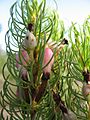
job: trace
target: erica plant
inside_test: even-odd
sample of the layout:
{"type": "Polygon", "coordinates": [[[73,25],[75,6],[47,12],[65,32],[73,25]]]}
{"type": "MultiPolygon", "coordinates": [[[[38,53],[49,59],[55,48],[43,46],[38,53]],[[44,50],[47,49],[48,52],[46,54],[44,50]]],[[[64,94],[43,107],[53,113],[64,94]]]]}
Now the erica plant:
{"type": "MultiPolygon", "coordinates": [[[[1,97],[0,102],[1,108],[0,119],[15,120],[74,120],[80,120],[78,119],[85,120],[90,119],[89,107],[90,107],[89,97],[90,97],[89,93],[90,85],[90,57],[89,28],[90,24],[89,17],[82,26],[73,23],[68,31],[68,41],[64,36],[66,32],[65,30],[63,21],[60,20],[56,10],[50,10],[47,6],[47,1],[45,0],[38,2],[38,0],[22,0],[14,3],[9,11],[11,16],[8,23],[8,30],[5,37],[7,57],[7,60],[3,68],[2,73],[5,81],[3,86],[3,90],[1,92],[1,97]],[[6,68],[8,69],[8,74],[5,73],[6,68]],[[6,119],[5,116],[5,111],[6,113],[6,119]]],[[[52,0],[55,4],[56,6],[56,2],[52,0]]]]}

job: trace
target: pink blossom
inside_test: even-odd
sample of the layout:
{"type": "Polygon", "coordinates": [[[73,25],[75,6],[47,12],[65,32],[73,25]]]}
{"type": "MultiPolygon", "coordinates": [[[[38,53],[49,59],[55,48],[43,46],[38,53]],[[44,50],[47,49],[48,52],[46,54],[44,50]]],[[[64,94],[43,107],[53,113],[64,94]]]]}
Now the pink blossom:
{"type": "MultiPolygon", "coordinates": [[[[25,66],[27,66],[28,62],[29,64],[30,58],[26,50],[21,50],[20,57],[17,53],[16,56],[16,66],[20,71],[23,67],[22,74],[24,75],[24,77],[27,71],[24,67],[25,66]]],[[[50,73],[54,62],[54,59],[52,50],[49,48],[45,48],[44,56],[43,63],[43,67],[44,67],[43,71],[46,75],[46,73],[50,73]]]]}
{"type": "Polygon", "coordinates": [[[16,66],[18,69],[22,66],[20,65],[24,66],[27,66],[27,62],[28,63],[30,59],[29,60],[29,56],[26,50],[21,50],[20,57],[19,54],[16,54],[16,66]]]}
{"type": "Polygon", "coordinates": [[[20,69],[21,74],[20,72],[21,76],[20,74],[21,78],[23,75],[23,79],[26,79],[27,77],[26,78],[27,74],[27,69],[24,67],[27,66],[28,62],[29,64],[30,59],[28,54],[26,50],[21,50],[20,57],[19,54],[16,54],[16,66],[19,71],[20,69]]]}
{"type": "Polygon", "coordinates": [[[45,48],[45,50],[43,62],[43,66],[44,68],[43,71],[46,75],[46,73],[50,73],[52,68],[53,62],[54,64],[54,59],[52,50],[49,48],[45,48]],[[50,62],[50,63],[49,64],[49,62],[50,62]],[[44,66],[45,66],[46,67],[44,67],[44,66]]]}

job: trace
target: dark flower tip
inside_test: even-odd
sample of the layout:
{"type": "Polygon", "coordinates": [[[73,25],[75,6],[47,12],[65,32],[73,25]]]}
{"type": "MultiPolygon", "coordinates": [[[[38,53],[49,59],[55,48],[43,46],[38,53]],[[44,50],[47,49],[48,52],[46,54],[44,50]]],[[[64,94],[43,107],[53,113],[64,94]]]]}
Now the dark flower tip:
{"type": "Polygon", "coordinates": [[[63,44],[68,44],[68,40],[64,38],[63,40],[63,44]]]}
{"type": "Polygon", "coordinates": [[[63,44],[67,44],[68,46],[68,40],[65,38],[64,38],[61,43],[63,44]]]}
{"type": "Polygon", "coordinates": [[[31,23],[29,23],[27,27],[27,28],[30,32],[34,30],[34,25],[31,23]]]}
{"type": "Polygon", "coordinates": [[[42,78],[42,80],[46,80],[46,82],[49,78],[50,80],[50,73],[43,73],[42,78]]]}
{"type": "Polygon", "coordinates": [[[84,76],[84,82],[85,80],[87,84],[90,80],[90,72],[88,71],[83,71],[82,75],[84,76]]]}

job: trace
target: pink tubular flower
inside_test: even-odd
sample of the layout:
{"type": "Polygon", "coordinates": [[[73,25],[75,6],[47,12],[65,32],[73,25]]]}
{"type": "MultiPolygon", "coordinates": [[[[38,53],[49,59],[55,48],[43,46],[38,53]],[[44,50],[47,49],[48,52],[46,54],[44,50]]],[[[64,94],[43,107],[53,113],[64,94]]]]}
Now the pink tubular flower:
{"type": "Polygon", "coordinates": [[[48,76],[49,74],[50,76],[51,71],[54,61],[53,53],[51,49],[49,48],[45,48],[44,56],[43,63],[43,67],[44,67],[43,71],[44,75],[48,76]]]}
{"type": "Polygon", "coordinates": [[[21,75],[19,76],[23,77],[24,80],[28,79],[27,78],[27,71],[25,67],[26,65],[27,67],[28,62],[29,64],[30,58],[26,50],[21,50],[20,56],[19,54],[16,54],[16,66],[19,71],[20,69],[21,74],[20,72],[21,75]]]}
{"type": "Polygon", "coordinates": [[[27,64],[29,61],[29,56],[26,50],[21,50],[20,57],[19,54],[16,54],[16,66],[18,69],[22,66],[20,65],[24,66],[27,66],[27,64]]]}

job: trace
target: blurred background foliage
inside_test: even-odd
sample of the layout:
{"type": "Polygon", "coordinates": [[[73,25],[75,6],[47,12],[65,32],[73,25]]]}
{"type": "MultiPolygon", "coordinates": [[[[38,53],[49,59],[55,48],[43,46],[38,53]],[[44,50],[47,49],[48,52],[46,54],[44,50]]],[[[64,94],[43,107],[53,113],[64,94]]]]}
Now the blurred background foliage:
{"type": "MultiPolygon", "coordinates": [[[[2,81],[3,77],[2,74],[2,70],[7,58],[6,52],[1,49],[3,48],[0,48],[0,78],[1,86],[2,86],[3,79],[2,81]]],[[[0,91],[1,89],[2,87],[0,87],[0,91]]]]}
{"type": "Polygon", "coordinates": [[[4,64],[5,64],[7,57],[7,56],[4,50],[3,51],[1,47],[0,49],[0,67],[1,65],[0,70],[0,74],[2,74],[2,69],[4,64]]]}
{"type": "MultiPolygon", "coordinates": [[[[9,25],[8,23],[9,30],[7,31],[5,40],[6,42],[6,47],[7,57],[5,53],[1,52],[0,53],[0,66],[2,66],[6,62],[7,62],[4,67],[5,67],[3,70],[3,75],[5,80],[3,88],[3,92],[1,92],[1,98],[0,102],[3,109],[2,108],[1,115],[1,119],[4,119],[4,112],[3,110],[5,109],[9,115],[7,115],[7,120],[10,118],[12,120],[17,120],[30,119],[30,114],[32,108],[33,109],[37,110],[35,118],[37,120],[62,120],[63,114],[62,116],[62,112],[56,104],[53,98],[52,90],[53,90],[60,95],[62,100],[63,100],[66,107],[70,110],[77,116],[77,120],[87,120],[88,118],[88,106],[86,101],[82,93],[82,87],[84,82],[83,72],[84,70],[88,70],[90,71],[90,38],[90,17],[88,17],[85,21],[82,26],[77,24],[78,23],[72,23],[72,24],[68,30],[68,31],[65,29],[63,21],[59,19],[59,17],[56,11],[55,10],[49,11],[49,10],[46,6],[46,0],[42,0],[39,4],[37,0],[30,0],[30,2],[27,1],[29,0],[23,0],[19,2],[17,2],[13,5],[12,6],[10,10],[11,17],[9,20],[9,25]],[[21,46],[23,39],[25,36],[27,29],[27,24],[29,23],[33,23],[35,28],[34,33],[38,40],[38,45],[37,45],[40,49],[40,53],[39,55],[38,62],[40,65],[43,51],[42,46],[42,39],[44,39],[44,43],[47,44],[48,39],[51,39],[57,43],[61,41],[65,36],[67,34],[69,45],[57,54],[59,55],[55,57],[54,66],[54,73],[51,73],[51,76],[47,86],[46,91],[44,95],[38,104],[33,106],[33,108],[32,107],[32,105],[28,106],[28,104],[24,102],[19,103],[17,96],[15,95],[17,84],[16,84],[19,78],[18,74],[18,70],[15,67],[15,53],[19,51],[20,51],[21,46]],[[26,107],[28,111],[28,115],[26,116],[22,114],[22,108],[23,110],[25,106],[26,107]],[[5,70],[7,71],[5,73],[4,70],[5,70]],[[59,110],[56,109],[58,108],[59,110]]],[[[0,68],[0,74],[2,70],[2,67],[0,68]]],[[[38,83],[39,85],[40,83],[40,79],[38,83]]],[[[30,72],[32,73],[32,69],[30,72]]],[[[40,76],[38,76],[39,80],[40,76]]],[[[56,50],[55,48],[54,53],[56,50]]],[[[18,84],[20,84],[19,81],[18,84]]]]}

